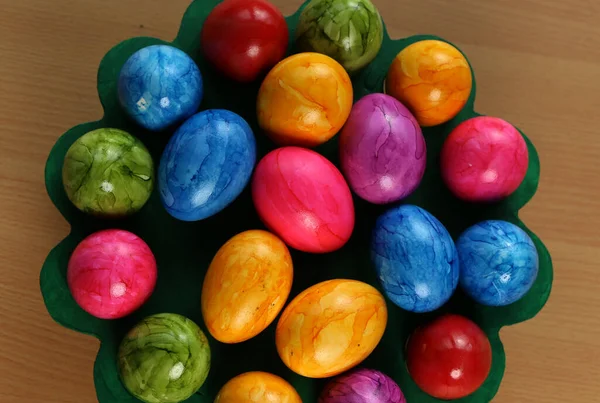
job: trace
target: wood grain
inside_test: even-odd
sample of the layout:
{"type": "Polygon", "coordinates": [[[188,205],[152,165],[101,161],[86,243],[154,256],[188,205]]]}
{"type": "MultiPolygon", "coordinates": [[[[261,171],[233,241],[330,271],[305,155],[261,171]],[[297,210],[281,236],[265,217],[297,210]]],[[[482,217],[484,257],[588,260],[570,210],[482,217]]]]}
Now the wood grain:
{"type": "MultiPolygon", "coordinates": [[[[598,278],[600,251],[600,163],[600,134],[598,130],[600,122],[600,2],[593,0],[514,0],[492,1],[470,0],[375,0],[394,38],[420,33],[436,34],[458,44],[469,56],[478,77],[477,111],[505,118],[522,128],[535,143],[542,159],[542,177],[538,194],[522,213],[524,220],[545,242],[554,257],[555,283],[548,306],[534,320],[501,331],[507,354],[507,373],[495,403],[600,402],[600,282],[598,278]]],[[[47,252],[68,233],[68,226],[46,196],[43,179],[44,163],[52,145],[61,134],[75,124],[98,119],[102,114],[95,87],[96,69],[104,53],[124,38],[142,35],[173,39],[189,0],[0,0],[0,307],[0,389],[2,402],[86,403],[95,401],[92,370],[98,344],[95,339],[64,329],[49,318],[39,293],[39,272],[47,252]]],[[[300,0],[275,0],[286,14],[293,12],[300,0]]]]}

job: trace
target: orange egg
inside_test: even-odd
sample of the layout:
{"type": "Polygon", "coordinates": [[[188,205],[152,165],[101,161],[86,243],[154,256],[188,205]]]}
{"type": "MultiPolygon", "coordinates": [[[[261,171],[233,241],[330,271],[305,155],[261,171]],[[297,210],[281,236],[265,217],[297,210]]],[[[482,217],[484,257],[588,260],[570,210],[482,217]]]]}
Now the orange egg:
{"type": "Polygon", "coordinates": [[[240,233],[228,240],[218,251],[211,263],[205,277],[202,291],[201,302],[203,318],[209,331],[214,338],[224,343],[238,343],[254,337],[266,328],[275,318],[283,307],[289,295],[293,278],[293,267],[290,254],[285,244],[277,237],[269,232],[258,230],[251,230],[240,233]]]}
{"type": "Polygon", "coordinates": [[[302,403],[301,398],[293,387],[283,379],[270,373],[262,372],[248,372],[233,378],[225,384],[219,392],[214,403],[302,403]]]}
{"type": "Polygon", "coordinates": [[[279,355],[285,364],[296,373],[311,378],[323,378],[337,375],[359,364],[375,349],[382,337],[387,323],[387,310],[384,298],[374,287],[359,281],[338,279],[323,282],[315,285],[300,293],[285,309],[278,323],[276,331],[276,344],[279,355]]]}
{"type": "Polygon", "coordinates": [[[344,68],[335,60],[323,54],[309,52],[293,55],[281,61],[268,73],[259,90],[257,102],[258,121],[260,126],[272,140],[280,145],[293,145],[311,147],[324,143],[335,135],[342,127],[348,118],[353,102],[353,92],[351,80],[344,68]]]}
{"type": "Polygon", "coordinates": [[[472,72],[466,59],[460,51],[448,43],[436,40],[424,40],[412,44],[404,49],[396,56],[391,65],[386,78],[386,93],[396,98],[411,110],[421,126],[435,126],[448,121],[455,117],[465,105],[470,95],[472,88],[472,72]]]}

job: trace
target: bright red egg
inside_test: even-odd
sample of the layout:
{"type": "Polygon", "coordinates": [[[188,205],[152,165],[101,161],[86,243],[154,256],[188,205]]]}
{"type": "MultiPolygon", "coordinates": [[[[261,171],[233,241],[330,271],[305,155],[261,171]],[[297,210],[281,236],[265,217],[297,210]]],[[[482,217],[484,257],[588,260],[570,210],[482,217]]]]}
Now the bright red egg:
{"type": "Polygon", "coordinates": [[[207,58],[217,69],[230,78],[242,82],[251,82],[264,72],[269,70],[284,57],[288,45],[289,37],[287,24],[283,15],[274,5],[265,0],[225,0],[214,8],[205,20],[201,35],[201,44],[203,51],[207,58]]]}
{"type": "Polygon", "coordinates": [[[485,333],[473,321],[458,315],[446,315],[416,330],[409,340],[407,351],[407,361],[409,373],[417,385],[426,393],[436,398],[449,400],[462,398],[473,393],[484,383],[491,369],[492,357],[491,345],[485,333]]]}

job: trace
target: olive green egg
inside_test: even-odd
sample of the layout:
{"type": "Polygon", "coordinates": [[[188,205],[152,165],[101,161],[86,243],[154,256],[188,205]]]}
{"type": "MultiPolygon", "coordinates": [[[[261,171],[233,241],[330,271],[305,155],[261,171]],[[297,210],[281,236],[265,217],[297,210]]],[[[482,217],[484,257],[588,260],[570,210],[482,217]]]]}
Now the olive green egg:
{"type": "Polygon", "coordinates": [[[382,45],[384,29],[381,17],[377,9],[370,0],[312,0],[304,9],[300,16],[296,31],[296,45],[301,52],[317,52],[330,56],[336,60],[351,74],[360,70],[370,63],[377,55],[382,45]]]}
{"type": "Polygon", "coordinates": [[[129,215],[139,210],[147,202],[153,189],[154,177],[154,165],[151,155],[141,141],[125,131],[109,128],[102,128],[87,133],[75,141],[67,151],[63,164],[62,174],[63,186],[70,201],[81,211],[103,217],[120,217],[129,215]]]}

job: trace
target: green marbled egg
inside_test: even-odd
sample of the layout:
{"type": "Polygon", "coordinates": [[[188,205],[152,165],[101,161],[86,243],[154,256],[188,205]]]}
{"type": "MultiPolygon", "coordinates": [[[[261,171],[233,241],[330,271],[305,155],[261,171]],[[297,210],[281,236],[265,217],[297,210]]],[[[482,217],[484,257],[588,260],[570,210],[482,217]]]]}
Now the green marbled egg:
{"type": "Polygon", "coordinates": [[[143,143],[125,131],[108,128],[102,128],[87,133],[74,142],[67,152],[64,160],[62,173],[63,185],[68,197],[77,208],[87,213],[105,217],[118,217],[128,215],[137,211],[147,202],[153,189],[154,175],[154,165],[151,156],[143,143]]]}
{"type": "Polygon", "coordinates": [[[383,39],[383,25],[381,17],[376,7],[368,0],[312,0],[301,13],[296,32],[296,43],[300,51],[321,53],[330,56],[339,62],[349,73],[353,73],[363,68],[375,58],[381,47],[383,39]]]}
{"type": "Polygon", "coordinates": [[[173,403],[182,401],[188,398],[202,386],[207,377],[210,367],[211,355],[208,340],[199,327],[192,321],[181,315],[166,313],[149,316],[144,319],[127,334],[121,343],[118,355],[119,372],[124,385],[130,393],[140,400],[150,403],[173,403]]]}

